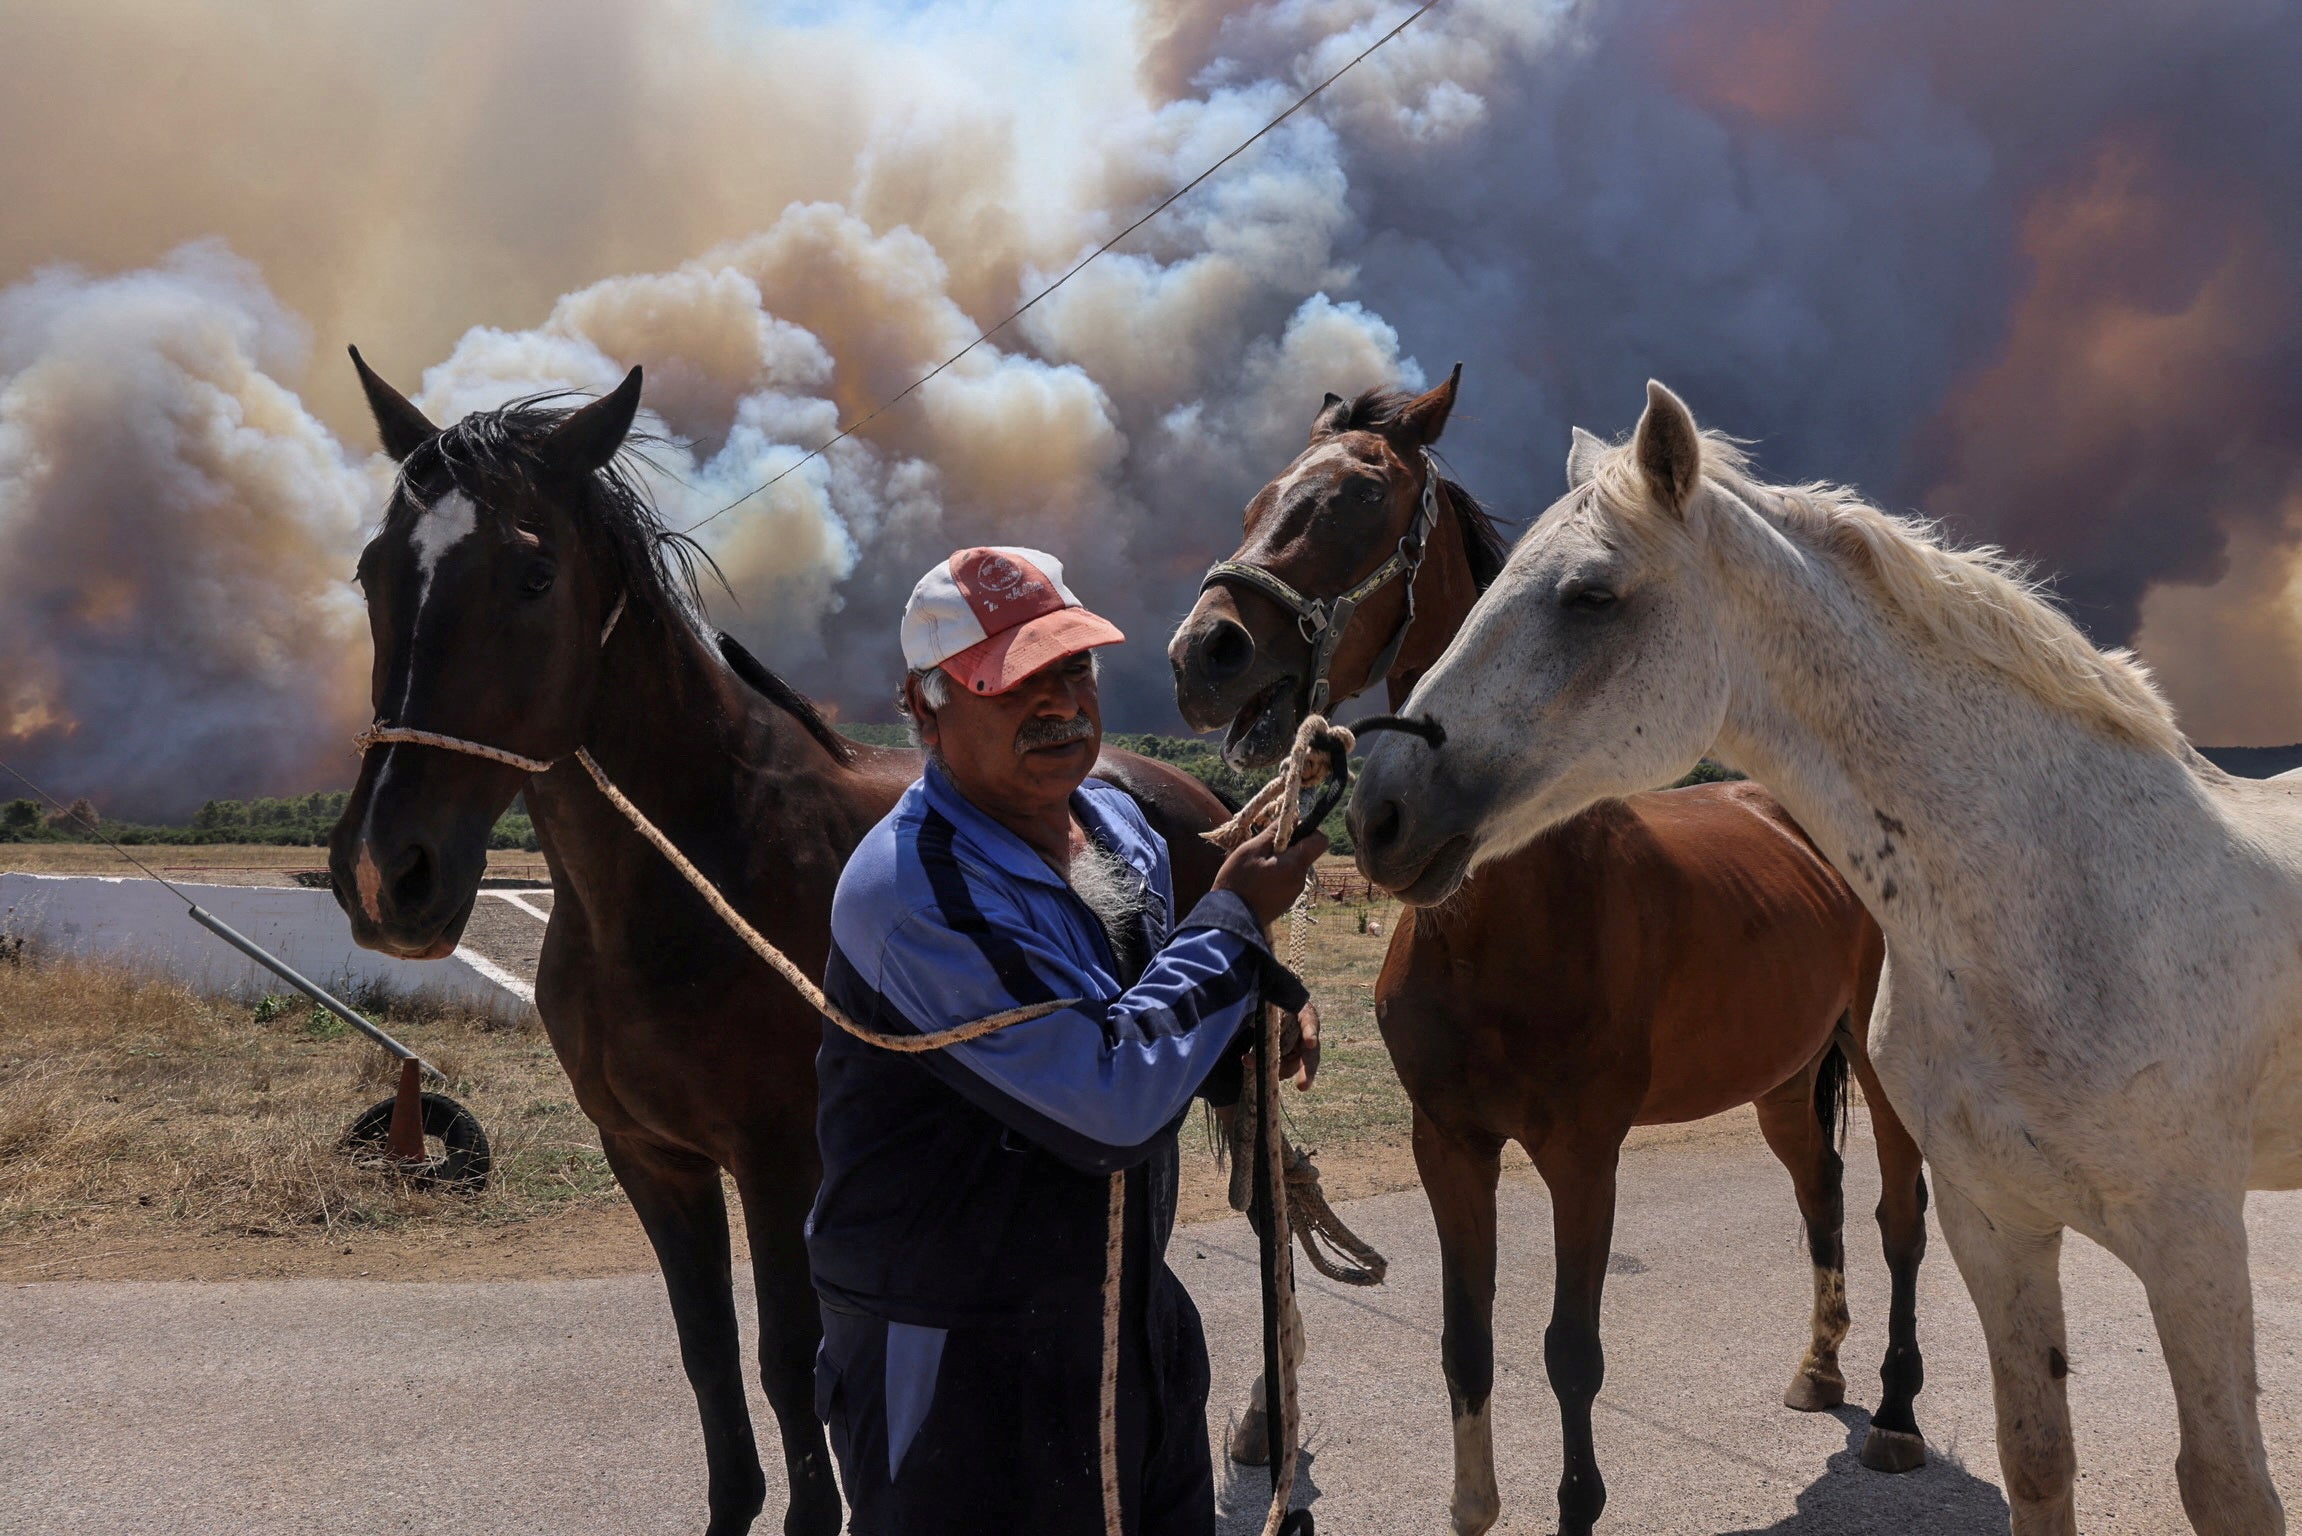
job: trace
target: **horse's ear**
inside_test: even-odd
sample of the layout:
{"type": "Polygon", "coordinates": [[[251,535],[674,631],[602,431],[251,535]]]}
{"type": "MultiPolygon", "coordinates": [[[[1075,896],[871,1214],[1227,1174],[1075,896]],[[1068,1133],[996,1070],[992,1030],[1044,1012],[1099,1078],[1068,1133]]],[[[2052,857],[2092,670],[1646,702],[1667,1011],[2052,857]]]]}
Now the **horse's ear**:
{"type": "Polygon", "coordinates": [[[1349,418],[1351,409],[1349,402],[1329,391],[1324,397],[1322,406],[1314,421],[1310,435],[1310,441],[1314,442],[1343,429],[1349,418]]]}
{"type": "Polygon", "coordinates": [[[1400,411],[1398,434],[1412,447],[1427,447],[1438,441],[1443,432],[1455,400],[1462,366],[1458,361],[1445,381],[1411,401],[1400,411]]]}
{"type": "Polygon", "coordinates": [[[1660,383],[1650,379],[1647,386],[1648,401],[1633,438],[1635,458],[1656,501],[1673,514],[1683,513],[1695,493],[1701,473],[1700,433],[1691,414],[1680,398],[1660,383]]]}
{"type": "Polygon", "coordinates": [[[1595,476],[1602,457],[1607,450],[1607,445],[1602,439],[1576,425],[1571,430],[1570,450],[1566,462],[1567,488],[1572,491],[1589,483],[1595,476]]]}
{"type": "Polygon", "coordinates": [[[354,346],[348,349],[378,429],[382,447],[395,460],[404,460],[418,447],[438,435],[439,430],[411,403],[371,369],[354,346]]]}
{"type": "Polygon", "coordinates": [[[572,413],[540,446],[540,453],[561,472],[578,477],[588,476],[611,462],[627,437],[639,405],[642,391],[642,369],[635,365],[614,391],[572,413]]]}

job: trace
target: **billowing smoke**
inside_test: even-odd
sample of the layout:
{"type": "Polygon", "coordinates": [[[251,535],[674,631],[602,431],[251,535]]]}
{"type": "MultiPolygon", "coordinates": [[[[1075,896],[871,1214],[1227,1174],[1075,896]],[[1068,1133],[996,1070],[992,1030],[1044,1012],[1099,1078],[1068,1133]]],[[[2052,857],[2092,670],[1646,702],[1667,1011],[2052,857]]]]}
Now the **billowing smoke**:
{"type": "Polygon", "coordinates": [[[102,280],[52,270],[0,293],[0,658],[0,742],[42,777],[131,806],[182,807],[190,784],[216,783],[281,794],[344,778],[364,674],[361,607],[347,585],[361,516],[380,486],[275,379],[299,373],[310,341],[304,327],[269,296],[254,269],[215,246],[189,246],[156,267],[102,280]]]}
{"type": "MultiPolygon", "coordinates": [[[[1109,711],[1119,726],[1171,727],[1160,647],[1205,564],[1235,543],[1238,507],[1294,451],[1320,395],[1467,368],[1447,450],[1472,489],[1521,517],[1553,496],[1569,423],[1622,432],[1651,373],[1787,477],[1839,477],[2037,557],[2100,640],[2138,639],[2206,740],[2302,737],[2302,631],[2293,618],[2302,503],[2294,270],[2302,250],[2302,148],[2286,84],[2302,61],[2302,20],[2266,0],[2160,6],[1931,3],[1448,0],[1222,174],[867,430],[703,530],[735,590],[714,612],[809,690],[858,716],[883,716],[897,666],[893,614],[920,569],[955,545],[991,538],[1049,546],[1138,642],[1112,660],[1109,711]]],[[[676,523],[704,518],[918,376],[1391,26],[1404,6],[1357,0],[842,7],[783,22],[705,0],[362,7],[340,0],[293,13],[123,4],[0,13],[0,140],[39,148],[0,161],[0,748],[112,812],[174,813],[208,795],[317,787],[349,771],[338,744],[364,714],[365,633],[343,578],[383,486],[340,345],[353,340],[437,419],[548,387],[602,388],[643,362],[656,426],[677,440],[654,484],[676,523]]]]}

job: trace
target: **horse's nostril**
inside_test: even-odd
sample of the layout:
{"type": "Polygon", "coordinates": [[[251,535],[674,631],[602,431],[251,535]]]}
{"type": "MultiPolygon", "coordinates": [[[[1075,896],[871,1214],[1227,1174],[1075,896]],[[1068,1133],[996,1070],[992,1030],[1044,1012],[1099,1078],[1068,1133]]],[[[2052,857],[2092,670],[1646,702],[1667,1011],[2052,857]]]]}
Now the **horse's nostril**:
{"type": "Polygon", "coordinates": [[[1208,682],[1220,684],[1238,676],[1252,664],[1255,654],[1255,643],[1242,626],[1228,620],[1219,620],[1211,628],[1202,646],[1201,655],[1203,672],[1208,682]]]}
{"type": "Polygon", "coordinates": [[[1370,849],[1379,852],[1397,841],[1402,831],[1403,815],[1400,803],[1395,799],[1381,802],[1370,819],[1363,836],[1370,849]]]}
{"type": "Polygon", "coordinates": [[[429,901],[433,887],[433,862],[427,848],[419,844],[410,848],[402,857],[391,884],[391,894],[394,907],[403,914],[418,911],[429,901]]]}

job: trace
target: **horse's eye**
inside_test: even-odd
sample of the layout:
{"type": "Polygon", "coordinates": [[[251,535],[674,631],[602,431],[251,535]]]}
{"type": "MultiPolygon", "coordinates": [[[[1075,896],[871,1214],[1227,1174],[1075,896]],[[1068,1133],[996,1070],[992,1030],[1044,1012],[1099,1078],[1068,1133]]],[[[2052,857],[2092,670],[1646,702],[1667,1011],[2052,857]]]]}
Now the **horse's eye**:
{"type": "Polygon", "coordinates": [[[522,576],[520,588],[522,595],[529,597],[539,597],[550,590],[556,575],[556,566],[548,559],[539,558],[529,562],[522,576]]]}
{"type": "Polygon", "coordinates": [[[1612,607],[1617,601],[1616,593],[1603,586],[1592,585],[1579,588],[1566,593],[1563,598],[1564,605],[1575,610],[1588,613],[1600,612],[1612,607]]]}

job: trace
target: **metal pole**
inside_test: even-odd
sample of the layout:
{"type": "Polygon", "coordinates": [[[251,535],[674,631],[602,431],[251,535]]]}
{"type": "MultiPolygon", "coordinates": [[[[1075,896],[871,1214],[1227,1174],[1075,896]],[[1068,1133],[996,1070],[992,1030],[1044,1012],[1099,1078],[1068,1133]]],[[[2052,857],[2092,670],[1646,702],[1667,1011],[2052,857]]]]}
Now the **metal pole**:
{"type": "Polygon", "coordinates": [[[197,922],[313,1000],[347,1024],[361,1032],[403,1062],[413,1062],[436,1079],[445,1080],[444,1074],[388,1033],[209,912],[195,904],[189,904],[189,915],[197,922]]]}

